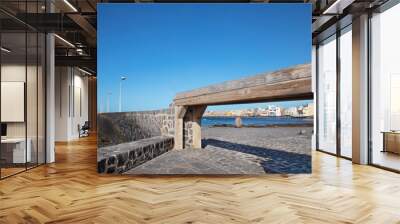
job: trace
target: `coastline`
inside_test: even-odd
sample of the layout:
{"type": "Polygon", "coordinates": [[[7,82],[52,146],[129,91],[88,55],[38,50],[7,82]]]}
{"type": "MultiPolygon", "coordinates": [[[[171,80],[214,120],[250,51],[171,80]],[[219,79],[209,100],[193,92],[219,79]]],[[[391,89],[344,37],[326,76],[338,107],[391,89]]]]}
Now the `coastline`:
{"type": "Polygon", "coordinates": [[[242,127],[236,127],[235,125],[227,124],[216,124],[214,125],[206,126],[204,127],[213,128],[225,127],[234,128],[270,128],[287,127],[313,127],[313,124],[275,124],[257,125],[242,125],[242,127]]]}
{"type": "MultiPolygon", "coordinates": [[[[259,128],[280,127],[313,127],[313,117],[301,117],[279,116],[241,116],[241,127],[250,128],[259,128]]],[[[202,127],[224,127],[228,128],[232,127],[236,127],[235,121],[237,117],[233,116],[207,116],[202,118],[202,127]]]]}
{"type": "Polygon", "coordinates": [[[208,116],[204,116],[201,118],[234,118],[238,117],[243,118],[269,118],[286,119],[313,119],[313,116],[292,116],[288,115],[280,116],[212,116],[206,115],[208,116]]]}

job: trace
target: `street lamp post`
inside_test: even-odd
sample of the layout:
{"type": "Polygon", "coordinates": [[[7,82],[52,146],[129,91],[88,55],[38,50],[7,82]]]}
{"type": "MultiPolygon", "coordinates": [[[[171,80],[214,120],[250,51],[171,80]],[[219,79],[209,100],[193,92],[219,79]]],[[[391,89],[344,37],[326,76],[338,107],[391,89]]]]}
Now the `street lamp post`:
{"type": "Polygon", "coordinates": [[[122,82],[128,78],[125,76],[121,76],[120,79],[120,89],[119,104],[119,112],[122,112],[122,82]]]}

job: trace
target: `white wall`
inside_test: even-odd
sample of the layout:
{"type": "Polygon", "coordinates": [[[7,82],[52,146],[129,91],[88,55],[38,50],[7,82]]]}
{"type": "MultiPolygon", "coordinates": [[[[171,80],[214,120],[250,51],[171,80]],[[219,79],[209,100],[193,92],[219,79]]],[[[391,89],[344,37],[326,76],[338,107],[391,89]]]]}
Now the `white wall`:
{"type": "Polygon", "coordinates": [[[83,125],[88,119],[88,78],[76,68],[68,67],[56,67],[56,76],[55,107],[55,141],[67,141],[79,138],[78,125],[83,125]]]}
{"type": "Polygon", "coordinates": [[[73,91],[74,96],[72,96],[74,100],[73,104],[72,113],[71,125],[72,129],[71,130],[71,134],[72,138],[78,138],[79,136],[78,128],[78,124],[82,126],[85,122],[86,121],[88,121],[88,77],[80,75],[83,73],[76,74],[77,70],[73,71],[75,72],[73,86],[74,84],[74,93],[73,91]]]}
{"type": "Polygon", "coordinates": [[[65,67],[56,67],[55,70],[55,141],[66,141],[68,138],[69,127],[68,122],[69,113],[68,111],[69,105],[68,101],[69,101],[68,89],[70,85],[69,68],[65,67]]]}

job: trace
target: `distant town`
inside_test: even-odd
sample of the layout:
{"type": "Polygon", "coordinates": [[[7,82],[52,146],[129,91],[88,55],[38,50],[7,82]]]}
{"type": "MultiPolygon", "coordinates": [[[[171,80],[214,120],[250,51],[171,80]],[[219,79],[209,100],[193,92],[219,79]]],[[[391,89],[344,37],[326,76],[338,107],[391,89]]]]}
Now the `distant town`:
{"type": "Polygon", "coordinates": [[[254,108],[238,110],[224,111],[206,111],[204,116],[209,117],[225,117],[223,116],[230,117],[234,116],[247,117],[256,117],[260,116],[271,117],[290,116],[293,117],[312,117],[314,114],[314,103],[309,103],[309,104],[297,106],[298,107],[291,107],[285,108],[273,105],[268,105],[264,108],[254,108]]]}

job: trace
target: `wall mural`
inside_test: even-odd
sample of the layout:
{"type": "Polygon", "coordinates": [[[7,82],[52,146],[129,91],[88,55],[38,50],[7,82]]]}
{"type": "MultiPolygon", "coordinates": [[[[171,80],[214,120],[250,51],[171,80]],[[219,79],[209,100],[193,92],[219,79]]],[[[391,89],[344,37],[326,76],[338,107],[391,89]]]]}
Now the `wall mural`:
{"type": "Polygon", "coordinates": [[[311,86],[311,5],[304,4],[107,4],[98,4],[98,149],[97,168],[99,173],[131,175],[146,174],[232,174],[311,173],[311,138],[313,134],[314,107],[311,86]]]}

